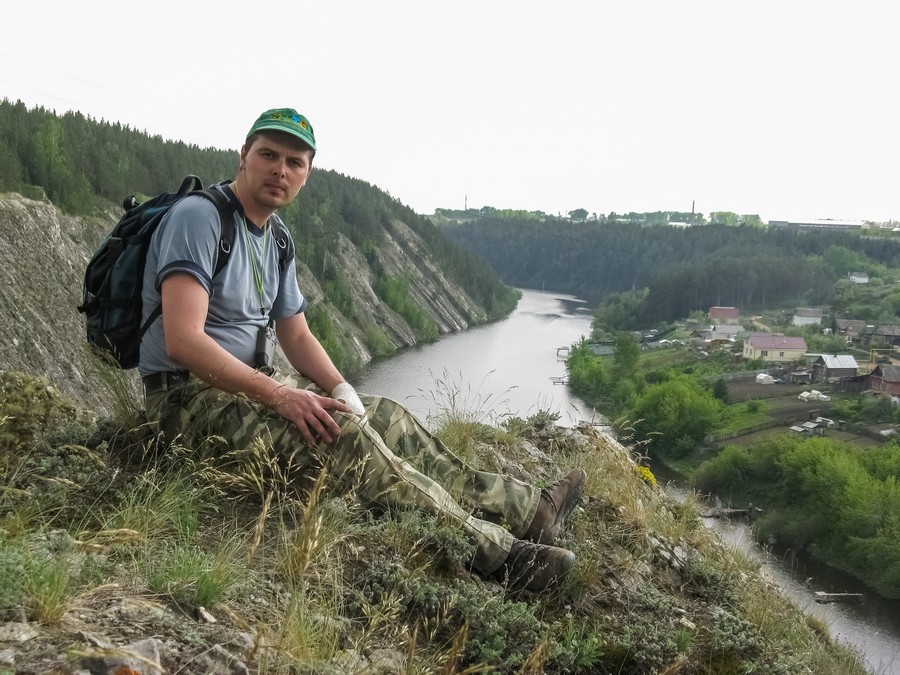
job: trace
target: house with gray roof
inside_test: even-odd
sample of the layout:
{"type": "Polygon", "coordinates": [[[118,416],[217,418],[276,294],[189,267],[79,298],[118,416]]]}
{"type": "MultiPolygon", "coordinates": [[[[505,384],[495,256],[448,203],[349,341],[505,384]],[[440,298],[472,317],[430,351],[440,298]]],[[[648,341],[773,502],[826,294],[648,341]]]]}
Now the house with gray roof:
{"type": "Polygon", "coordinates": [[[848,344],[859,344],[866,335],[868,329],[866,321],[862,320],[842,319],[834,319],[834,333],[845,337],[848,344]]]}
{"type": "Polygon", "coordinates": [[[793,325],[820,325],[822,320],[823,313],[822,309],[814,308],[797,308],[794,313],[792,321],[793,325]]]}
{"type": "Polygon", "coordinates": [[[818,356],[813,363],[812,368],[813,374],[813,378],[817,381],[839,380],[844,378],[855,377],[858,373],[858,365],[855,359],[852,355],[823,355],[818,356]]]}
{"type": "Polygon", "coordinates": [[[879,325],[872,331],[871,338],[872,341],[882,342],[889,345],[896,346],[900,346],[900,326],[894,325],[879,325]]]}

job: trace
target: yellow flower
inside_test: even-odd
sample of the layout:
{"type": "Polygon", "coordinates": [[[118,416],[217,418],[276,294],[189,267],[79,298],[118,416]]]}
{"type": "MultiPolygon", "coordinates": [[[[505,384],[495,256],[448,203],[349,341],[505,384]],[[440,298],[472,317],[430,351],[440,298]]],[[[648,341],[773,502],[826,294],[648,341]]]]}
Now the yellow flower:
{"type": "Polygon", "coordinates": [[[652,487],[657,487],[657,481],[653,473],[647,466],[637,465],[634,468],[636,474],[646,483],[652,487]]]}

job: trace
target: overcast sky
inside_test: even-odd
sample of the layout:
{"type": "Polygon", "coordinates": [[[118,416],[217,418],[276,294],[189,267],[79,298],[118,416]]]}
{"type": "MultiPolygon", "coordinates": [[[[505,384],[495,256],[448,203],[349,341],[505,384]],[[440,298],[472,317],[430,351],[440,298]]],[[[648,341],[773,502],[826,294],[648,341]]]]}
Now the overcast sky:
{"type": "Polygon", "coordinates": [[[663,210],[730,211],[759,214],[765,219],[900,219],[900,94],[900,2],[893,0],[832,1],[561,0],[556,3],[522,0],[241,2],[16,0],[4,6],[0,64],[0,96],[63,111],[71,109],[186,142],[237,150],[256,115],[269,107],[295,107],[311,119],[318,141],[317,165],[374,183],[423,214],[436,209],[490,206],[564,213],[580,207],[596,213],[663,210]]]}

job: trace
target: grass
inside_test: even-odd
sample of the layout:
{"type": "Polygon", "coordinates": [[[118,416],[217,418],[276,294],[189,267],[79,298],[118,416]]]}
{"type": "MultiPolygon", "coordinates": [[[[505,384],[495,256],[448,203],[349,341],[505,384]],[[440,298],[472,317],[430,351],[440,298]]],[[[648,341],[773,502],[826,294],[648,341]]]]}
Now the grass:
{"type": "MultiPolygon", "coordinates": [[[[635,453],[589,427],[576,434],[556,426],[555,416],[543,411],[524,419],[497,414],[497,404],[454,386],[445,376],[434,391],[448,403],[434,419],[446,444],[480,467],[501,467],[537,484],[547,484],[575,465],[588,471],[587,500],[573,513],[561,544],[576,551],[577,566],[559,587],[540,595],[514,594],[469,572],[472,545],[458,528],[422,512],[402,511],[374,514],[359,507],[348,494],[334,494],[324,473],[304,495],[292,489],[291,474],[264,443],[221,458],[186,446],[137,467],[114,454],[108,436],[117,425],[81,429],[71,425],[52,442],[27,414],[65,407],[59,402],[30,407],[20,401],[17,426],[31,435],[4,435],[8,443],[33,449],[0,474],[0,619],[16,618],[21,612],[51,629],[33,642],[36,655],[57,635],[56,653],[91,649],[66,632],[80,620],[120,642],[110,608],[140,607],[141,626],[170,646],[167,667],[187,672],[196,652],[246,636],[241,658],[256,672],[356,672],[375,669],[374,658],[388,659],[393,673],[548,672],[680,673],[801,672],[863,674],[858,656],[831,641],[824,627],[808,619],[774,591],[750,561],[729,552],[700,521],[694,497],[673,503],[640,466],[635,453]],[[192,618],[201,605],[218,621],[208,625],[192,618]]],[[[24,646],[16,664],[27,670],[29,653],[24,646]]]]}
{"type": "Polygon", "coordinates": [[[723,417],[723,424],[718,427],[714,433],[731,433],[750,428],[757,424],[768,422],[770,418],[768,412],[771,406],[765,401],[752,400],[726,405],[723,417]]]}

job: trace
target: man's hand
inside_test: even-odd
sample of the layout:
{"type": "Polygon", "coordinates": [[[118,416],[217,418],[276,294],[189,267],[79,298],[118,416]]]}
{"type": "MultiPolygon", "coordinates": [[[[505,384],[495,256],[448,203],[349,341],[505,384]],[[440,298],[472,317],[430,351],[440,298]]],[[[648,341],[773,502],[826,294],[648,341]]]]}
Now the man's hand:
{"type": "Polygon", "coordinates": [[[353,386],[346,382],[342,382],[333,389],[331,394],[332,398],[343,402],[351,408],[352,412],[360,416],[365,415],[365,409],[358,395],[353,386]]]}
{"type": "Polygon", "coordinates": [[[328,411],[337,411],[349,414],[353,412],[346,404],[335,399],[322,396],[306,390],[283,386],[278,389],[274,396],[273,409],[286,419],[294,423],[307,442],[313,445],[318,443],[317,439],[331,444],[341,433],[340,427],[328,411]]]}

